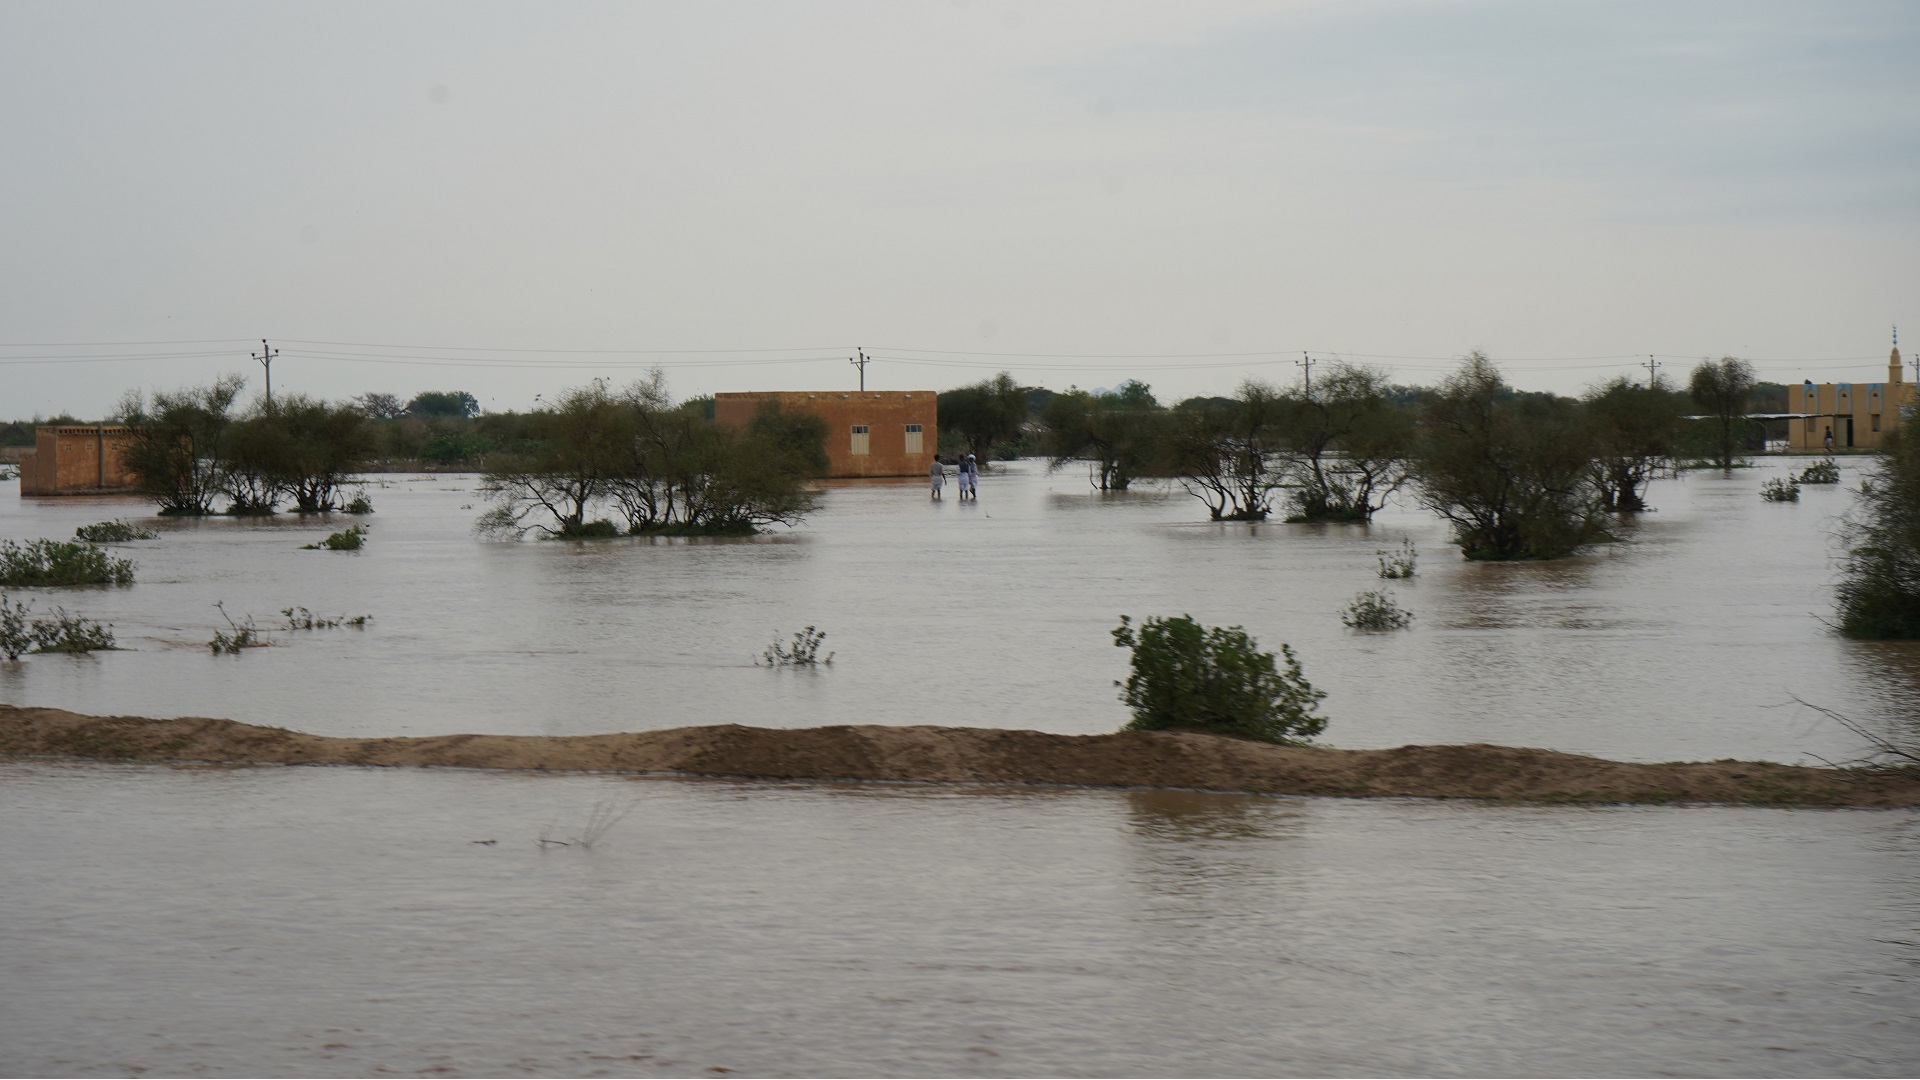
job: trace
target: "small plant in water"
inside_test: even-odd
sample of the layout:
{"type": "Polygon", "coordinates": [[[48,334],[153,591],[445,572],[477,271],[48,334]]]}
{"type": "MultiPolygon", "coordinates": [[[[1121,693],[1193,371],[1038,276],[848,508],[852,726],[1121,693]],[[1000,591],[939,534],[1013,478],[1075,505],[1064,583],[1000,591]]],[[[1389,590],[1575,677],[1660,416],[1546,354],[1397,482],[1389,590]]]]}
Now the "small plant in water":
{"type": "Polygon", "coordinates": [[[823,665],[830,666],[835,654],[829,653],[823,658],[819,656],[819,650],[827,634],[809,625],[803,631],[795,633],[790,644],[783,643],[777,640],[766,648],[763,655],[764,666],[771,668],[790,666],[800,666],[809,667],[823,665]]]}
{"type": "Polygon", "coordinates": [[[116,649],[111,626],[67,612],[64,608],[56,607],[44,618],[30,618],[31,601],[15,602],[0,592],[0,656],[13,661],[24,653],[83,653],[116,649]]]}
{"type": "Polygon", "coordinates": [[[31,602],[13,602],[4,593],[0,593],[0,655],[9,660],[16,660],[22,654],[31,650],[34,643],[29,616],[31,602]]]}
{"type": "Polygon", "coordinates": [[[637,804],[637,800],[621,807],[613,800],[602,800],[594,804],[581,831],[568,840],[553,839],[551,835],[554,827],[551,823],[545,824],[536,842],[542,846],[576,846],[588,849],[616,825],[632,812],[637,804]]]}
{"type": "Polygon", "coordinates": [[[224,601],[215,603],[229,627],[228,631],[216,631],[209,644],[213,654],[239,654],[242,649],[267,646],[271,644],[257,628],[251,616],[246,616],[243,622],[236,622],[224,608],[224,601]]]}
{"type": "Polygon", "coordinates": [[[76,528],[76,538],[91,544],[127,542],[157,538],[159,534],[152,530],[134,526],[122,518],[76,528]]]}
{"type": "Polygon", "coordinates": [[[350,617],[344,615],[332,618],[318,616],[301,605],[280,610],[287,620],[286,630],[301,630],[331,629],[343,626],[358,628],[363,628],[372,619],[372,615],[362,615],[350,617]]]}
{"type": "Polygon", "coordinates": [[[364,489],[357,489],[354,495],[342,508],[342,512],[351,515],[366,515],[374,512],[373,506],[364,489]]]}
{"type": "Polygon", "coordinates": [[[1799,483],[1791,478],[1772,478],[1762,485],[1761,494],[1764,500],[1777,502],[1798,501],[1800,494],[1799,483]]]}
{"type": "Polygon", "coordinates": [[[1839,470],[1835,461],[1831,457],[1807,466],[1796,479],[1797,484],[1815,485],[1838,484],[1840,479],[1839,470]]]}
{"type": "Polygon", "coordinates": [[[89,543],[43,539],[38,539],[20,543],[10,540],[0,540],[0,585],[31,587],[101,584],[129,585],[133,582],[134,564],[129,560],[112,556],[104,549],[89,543]]]}
{"type": "Polygon", "coordinates": [[[1398,550],[1380,549],[1376,551],[1378,557],[1380,578],[1389,580],[1406,579],[1414,576],[1417,560],[1417,550],[1410,538],[1403,538],[1401,546],[1398,550]]]}
{"type": "Polygon", "coordinates": [[[1364,630],[1393,630],[1407,627],[1413,618],[1412,613],[1400,608],[1391,595],[1383,590],[1371,590],[1360,593],[1341,614],[1342,623],[1350,628],[1364,630]]]}
{"type": "Polygon", "coordinates": [[[362,549],[367,531],[366,526],[356,525],[348,529],[330,534],[325,540],[315,544],[303,545],[302,550],[354,551],[362,549]]]}

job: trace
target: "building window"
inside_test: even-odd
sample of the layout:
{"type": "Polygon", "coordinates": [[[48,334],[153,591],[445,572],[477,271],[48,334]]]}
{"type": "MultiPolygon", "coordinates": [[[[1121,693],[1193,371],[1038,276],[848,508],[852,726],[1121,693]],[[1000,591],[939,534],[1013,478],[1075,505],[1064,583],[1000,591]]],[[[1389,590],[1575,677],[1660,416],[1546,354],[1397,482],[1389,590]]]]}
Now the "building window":
{"type": "Polygon", "coordinates": [[[905,428],[905,454],[914,455],[923,453],[923,429],[921,424],[907,424],[905,428]]]}
{"type": "Polygon", "coordinates": [[[1881,429],[1881,414],[1875,412],[1871,417],[1870,430],[1878,433],[1881,429]]]}
{"type": "Polygon", "coordinates": [[[864,456],[869,455],[869,427],[865,425],[851,425],[851,444],[850,453],[854,456],[864,456]]]}
{"type": "Polygon", "coordinates": [[[1817,434],[1818,425],[1817,418],[1813,417],[1808,417],[1805,421],[1805,431],[1808,436],[1811,437],[1817,434]]]}

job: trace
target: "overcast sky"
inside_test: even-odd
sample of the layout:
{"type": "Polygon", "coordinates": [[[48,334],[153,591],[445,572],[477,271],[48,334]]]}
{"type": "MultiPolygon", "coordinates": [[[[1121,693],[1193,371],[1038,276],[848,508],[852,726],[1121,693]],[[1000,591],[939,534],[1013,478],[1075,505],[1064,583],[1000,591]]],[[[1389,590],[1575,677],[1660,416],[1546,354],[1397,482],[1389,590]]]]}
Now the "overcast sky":
{"type": "Polygon", "coordinates": [[[1377,364],[1399,382],[1432,383],[1469,349],[1485,349],[1519,386],[1572,393],[1656,355],[1679,378],[1700,356],[1741,355],[1776,380],[1882,379],[1891,322],[1920,322],[1920,3],[1149,3],[990,0],[871,3],[44,4],[0,2],[0,418],[106,412],[127,387],[171,388],[241,371],[259,388],[258,338],[275,344],[274,389],[328,397],[463,388],[497,411],[599,376],[625,383],[657,361],[679,397],[724,390],[853,388],[855,347],[871,353],[869,388],[943,389],[1007,370],[1031,385],[1099,387],[1138,377],[1164,399],[1231,391],[1245,377],[1294,382],[1301,354],[1377,364]]]}

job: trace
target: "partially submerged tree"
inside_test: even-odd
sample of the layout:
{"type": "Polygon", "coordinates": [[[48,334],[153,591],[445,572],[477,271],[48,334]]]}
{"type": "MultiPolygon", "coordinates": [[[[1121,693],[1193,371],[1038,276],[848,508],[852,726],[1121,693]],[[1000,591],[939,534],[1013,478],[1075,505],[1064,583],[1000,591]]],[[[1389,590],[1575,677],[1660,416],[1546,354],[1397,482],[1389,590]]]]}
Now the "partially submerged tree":
{"type": "Polygon", "coordinates": [[[1097,394],[1076,390],[1051,395],[1041,412],[1041,448],[1049,459],[1049,469],[1058,469],[1073,461],[1089,461],[1093,478],[1100,491],[1126,490],[1135,478],[1163,474],[1168,417],[1145,384],[1130,379],[1113,393],[1097,394]]]}
{"type": "Polygon", "coordinates": [[[1189,493],[1206,503],[1212,520],[1263,521],[1269,516],[1275,492],[1285,482],[1274,456],[1282,447],[1282,426],[1286,409],[1279,393],[1269,385],[1251,380],[1242,385],[1237,396],[1224,404],[1183,402],[1174,417],[1168,442],[1169,466],[1189,493]]]}
{"type": "Polygon", "coordinates": [[[1476,351],[1431,396],[1424,412],[1424,432],[1415,465],[1418,495],[1423,503],[1454,525],[1456,541],[1467,558],[1479,560],[1551,559],[1570,555],[1589,545],[1610,539],[1601,497],[1590,468],[1591,452],[1576,403],[1544,394],[1514,394],[1491,361],[1476,351]]]}
{"type": "Polygon", "coordinates": [[[1592,475],[1605,509],[1617,512],[1637,512],[1646,509],[1644,490],[1653,479],[1672,475],[1678,450],[1684,399],[1659,378],[1650,386],[1641,386],[1625,376],[1617,376],[1589,392],[1582,401],[1592,444],[1592,475]]]}
{"type": "Polygon", "coordinates": [[[1729,356],[1716,361],[1704,360],[1692,370],[1689,383],[1689,395],[1707,416],[1715,434],[1714,448],[1718,467],[1731,470],[1740,454],[1744,433],[1751,423],[1745,418],[1749,397],[1758,383],[1755,367],[1747,361],[1729,356]]]}
{"type": "Polygon", "coordinates": [[[603,384],[596,382],[561,393],[552,409],[535,414],[536,445],[524,453],[499,456],[482,478],[481,491],[498,505],[481,519],[486,530],[520,532],[537,531],[557,538],[608,533],[612,528],[590,529],[587,514],[595,502],[611,495],[613,482],[627,466],[638,430],[630,403],[616,398],[603,384]]]}
{"type": "Polygon", "coordinates": [[[1312,388],[1284,394],[1281,436],[1283,473],[1292,487],[1293,521],[1369,521],[1391,494],[1407,481],[1407,463],[1414,445],[1415,429],[1411,412],[1390,399],[1385,376],[1365,368],[1334,362],[1312,388]]]}
{"type": "Polygon", "coordinates": [[[609,519],[590,516],[602,510],[623,516],[627,532],[637,534],[746,534],[775,523],[795,524],[816,505],[805,481],[826,471],[825,422],[809,414],[784,414],[776,408],[764,409],[744,431],[719,425],[673,405],[657,373],[616,394],[597,383],[561,394],[552,410],[540,414],[532,446],[525,452],[495,455],[481,485],[496,505],[480,520],[482,530],[561,537],[607,536],[622,530],[609,519]]]}
{"type": "Polygon", "coordinates": [[[204,387],[191,387],[172,392],[154,392],[150,402],[139,391],[130,391],[123,399],[118,411],[130,434],[124,459],[142,491],[159,501],[161,514],[201,515],[211,513],[227,482],[227,432],[233,422],[232,411],[246,380],[239,375],[227,375],[204,387]]]}
{"type": "MultiPolygon", "coordinates": [[[[1841,632],[1850,637],[1868,639],[1920,639],[1920,439],[1905,425],[1890,434],[1876,471],[1863,483],[1857,504],[1843,525],[1842,534],[1848,548],[1837,599],[1841,632]]],[[[1917,423],[1913,410],[1908,411],[1907,424],[1917,423]]]]}

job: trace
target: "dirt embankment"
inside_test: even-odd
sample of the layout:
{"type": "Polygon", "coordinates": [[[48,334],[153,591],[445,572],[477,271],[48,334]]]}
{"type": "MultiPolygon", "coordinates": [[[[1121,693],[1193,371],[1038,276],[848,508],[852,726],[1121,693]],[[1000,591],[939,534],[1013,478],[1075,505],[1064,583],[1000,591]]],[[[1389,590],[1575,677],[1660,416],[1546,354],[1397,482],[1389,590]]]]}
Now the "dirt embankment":
{"type": "Polygon", "coordinates": [[[457,735],[420,738],[353,739],[318,736],[219,719],[94,717],[57,710],[0,705],[0,754],[228,763],[331,764],[670,773],[784,779],[832,779],[1170,788],[1352,797],[1396,796],[1609,803],[1701,802],[1895,807],[1920,806],[1920,770],[1847,770],[1730,761],[1652,765],[1616,762],[1553,751],[1478,744],[1404,747],[1382,751],[1279,747],[1194,732],[1138,732],[1073,737],[1025,730],[861,725],[789,730],[723,725],[592,736],[457,735]]]}

